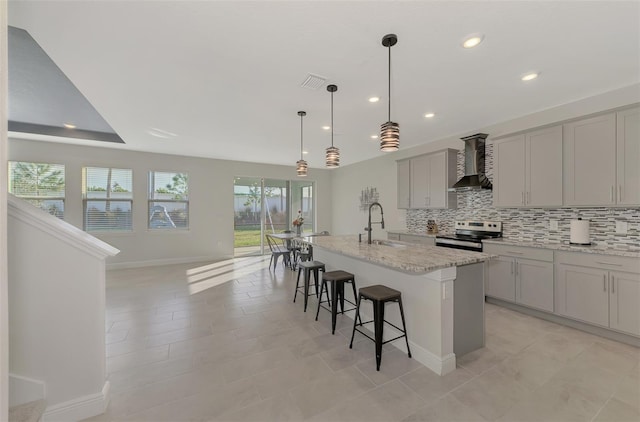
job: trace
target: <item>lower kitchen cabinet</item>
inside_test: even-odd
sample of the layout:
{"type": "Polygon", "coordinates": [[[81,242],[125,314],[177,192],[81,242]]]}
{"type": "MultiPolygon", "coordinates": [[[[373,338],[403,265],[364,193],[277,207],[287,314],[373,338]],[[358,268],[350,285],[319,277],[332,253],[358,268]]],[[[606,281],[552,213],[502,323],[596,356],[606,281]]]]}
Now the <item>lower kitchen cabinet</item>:
{"type": "Polygon", "coordinates": [[[565,316],[612,329],[631,335],[640,336],[640,265],[635,258],[614,257],[591,254],[569,253],[557,253],[556,261],[556,287],[555,291],[556,313],[565,316]]]}
{"type": "Polygon", "coordinates": [[[487,244],[484,248],[484,252],[499,255],[498,257],[489,261],[487,269],[487,279],[485,287],[485,295],[550,312],[554,311],[554,286],[553,263],[553,251],[510,246],[494,245],[487,244]]]}
{"type": "Polygon", "coordinates": [[[608,278],[607,271],[598,269],[558,263],[556,271],[556,310],[558,314],[605,327],[609,326],[609,307],[608,278]]]}

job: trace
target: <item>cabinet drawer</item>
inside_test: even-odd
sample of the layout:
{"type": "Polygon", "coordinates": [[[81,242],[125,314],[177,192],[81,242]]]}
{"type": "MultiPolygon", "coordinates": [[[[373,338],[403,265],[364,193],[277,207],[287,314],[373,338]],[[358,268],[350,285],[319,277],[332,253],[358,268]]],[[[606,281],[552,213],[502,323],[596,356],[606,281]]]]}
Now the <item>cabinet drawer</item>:
{"type": "Polygon", "coordinates": [[[553,262],[553,252],[554,251],[540,248],[531,248],[527,247],[503,245],[489,244],[483,244],[483,252],[505,256],[510,256],[542,261],[553,262]]]}
{"type": "Polygon", "coordinates": [[[565,252],[556,252],[556,263],[573,265],[589,267],[607,270],[631,272],[636,273],[640,273],[640,260],[635,258],[585,253],[565,252]]]}

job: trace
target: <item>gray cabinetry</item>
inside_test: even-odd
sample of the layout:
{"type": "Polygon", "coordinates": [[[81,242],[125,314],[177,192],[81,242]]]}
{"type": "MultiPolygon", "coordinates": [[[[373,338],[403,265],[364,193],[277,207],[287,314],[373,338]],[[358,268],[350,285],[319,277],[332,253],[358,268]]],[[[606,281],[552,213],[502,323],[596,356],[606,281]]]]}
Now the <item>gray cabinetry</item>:
{"type": "Polygon", "coordinates": [[[456,181],[456,170],[457,150],[449,149],[435,153],[423,155],[403,160],[397,162],[397,175],[398,187],[397,194],[398,208],[422,209],[441,208],[455,208],[457,204],[455,193],[447,191],[456,181]]]}
{"type": "Polygon", "coordinates": [[[563,198],[562,189],[562,126],[555,126],[495,141],[494,146],[495,169],[494,176],[494,205],[500,207],[561,206],[563,198]]]}
{"type": "Polygon", "coordinates": [[[617,203],[620,205],[635,205],[640,204],[640,108],[629,109],[617,113],[617,203]]]}
{"type": "Polygon", "coordinates": [[[398,161],[397,166],[397,205],[398,209],[407,209],[411,207],[410,198],[410,160],[408,159],[402,161],[398,161]]]}
{"type": "Polygon", "coordinates": [[[565,176],[564,181],[564,205],[585,206],[616,205],[616,113],[611,113],[565,124],[563,128],[563,155],[565,176]]]}
{"type": "Polygon", "coordinates": [[[487,269],[486,295],[537,309],[553,312],[554,302],[553,252],[548,250],[488,244],[483,248],[485,252],[499,255],[497,259],[490,260],[487,269]]]}
{"type": "Polygon", "coordinates": [[[565,252],[557,252],[556,257],[556,287],[555,292],[556,312],[561,315],[640,337],[640,264],[637,259],[632,258],[616,257],[593,254],[584,254],[565,252]]]}
{"type": "Polygon", "coordinates": [[[426,245],[435,246],[435,237],[431,236],[427,236],[414,234],[398,233],[387,233],[387,240],[395,240],[416,243],[426,245]]]}

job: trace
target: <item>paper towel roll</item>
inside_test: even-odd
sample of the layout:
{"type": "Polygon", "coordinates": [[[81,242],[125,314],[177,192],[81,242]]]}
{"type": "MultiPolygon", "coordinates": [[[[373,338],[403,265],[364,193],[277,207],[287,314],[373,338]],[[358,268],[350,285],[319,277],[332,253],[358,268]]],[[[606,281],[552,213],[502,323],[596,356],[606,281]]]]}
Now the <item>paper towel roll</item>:
{"type": "Polygon", "coordinates": [[[590,244],[589,229],[589,220],[576,219],[578,220],[571,220],[570,225],[570,243],[575,244],[590,244]]]}

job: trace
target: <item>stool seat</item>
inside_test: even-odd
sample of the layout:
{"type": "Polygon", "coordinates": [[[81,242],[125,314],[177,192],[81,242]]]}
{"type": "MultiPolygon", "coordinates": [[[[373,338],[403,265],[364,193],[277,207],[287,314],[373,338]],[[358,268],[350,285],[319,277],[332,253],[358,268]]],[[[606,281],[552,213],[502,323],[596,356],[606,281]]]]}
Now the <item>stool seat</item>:
{"type": "Polygon", "coordinates": [[[298,264],[298,266],[303,268],[304,269],[313,269],[323,267],[325,266],[325,264],[319,261],[303,261],[298,264]]]}
{"type": "Polygon", "coordinates": [[[360,289],[360,293],[366,298],[370,300],[382,301],[386,301],[395,299],[401,297],[401,292],[386,286],[382,285],[372,285],[360,289]]]}
{"type": "Polygon", "coordinates": [[[329,281],[346,281],[353,280],[355,276],[351,273],[345,271],[339,270],[334,270],[336,271],[331,271],[323,273],[323,279],[329,281]]]}

